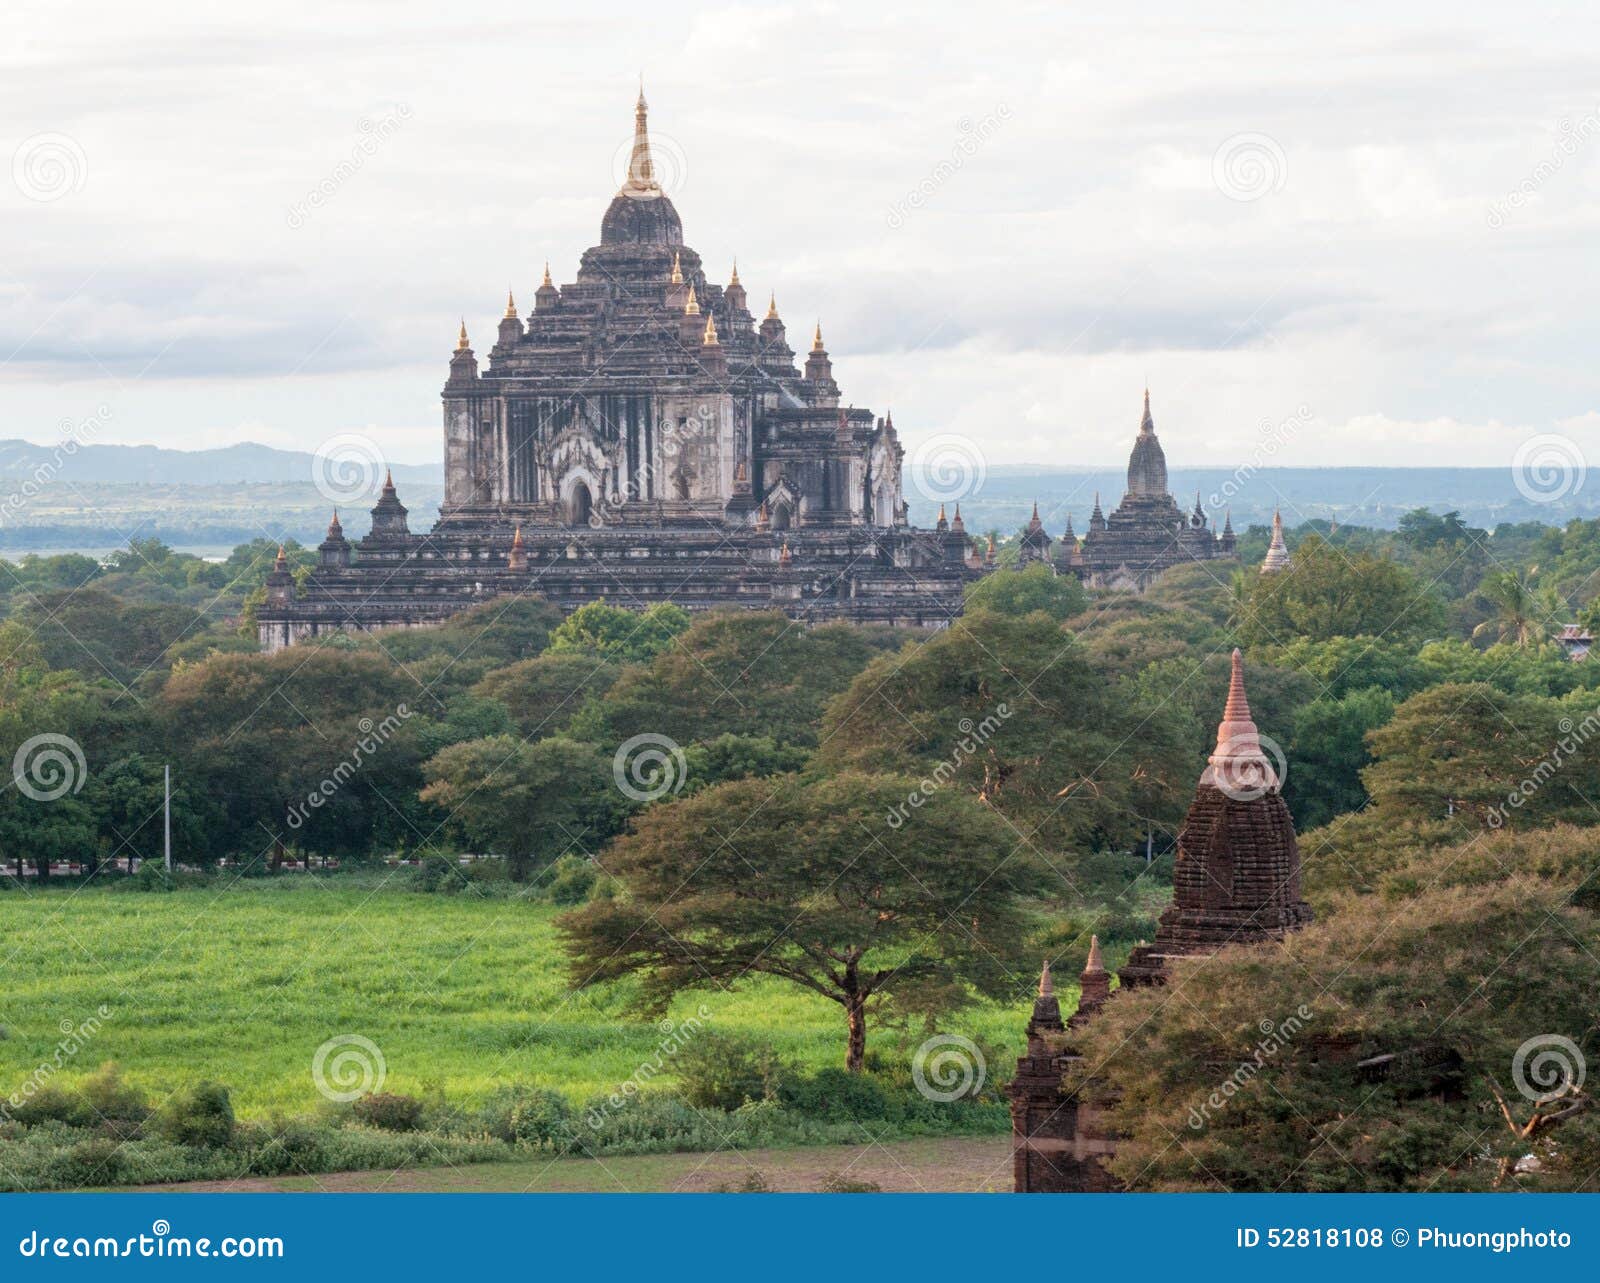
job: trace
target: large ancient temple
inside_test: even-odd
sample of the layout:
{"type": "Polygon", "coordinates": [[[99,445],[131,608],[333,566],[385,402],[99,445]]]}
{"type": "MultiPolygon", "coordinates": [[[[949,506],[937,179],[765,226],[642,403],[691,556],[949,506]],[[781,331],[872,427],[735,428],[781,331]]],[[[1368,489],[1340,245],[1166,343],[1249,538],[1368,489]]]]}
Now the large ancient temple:
{"type": "MultiPolygon", "coordinates": [[[[1055,564],[1062,573],[1073,573],[1092,587],[1125,588],[1143,592],[1157,576],[1175,565],[1235,556],[1236,543],[1230,517],[1226,517],[1220,534],[1213,533],[1198,494],[1192,511],[1185,515],[1170,492],[1165,456],[1155,431],[1147,388],[1140,427],[1128,463],[1126,494],[1109,517],[1105,516],[1097,493],[1086,533],[1080,541],[1073,531],[1070,515],[1055,554],[1055,564]]],[[[1031,527],[1024,537],[1024,560],[1044,558],[1049,540],[1031,527]],[[1030,554],[1028,538],[1034,536],[1035,548],[1030,554]]]]}
{"type": "Polygon", "coordinates": [[[669,600],[687,608],[779,608],[796,617],[938,627],[960,612],[964,585],[983,570],[957,517],[928,531],[911,528],[901,489],[903,451],[891,419],[844,402],[818,323],[799,368],[774,298],[757,321],[735,266],[725,287],[708,281],[700,255],[684,243],[680,216],[655,176],[641,92],[628,175],[602,218],[600,243],[583,253],[574,282],[557,287],[547,271],[525,319],[511,297],[482,363],[462,325],[443,392],[446,495],[437,524],[415,534],[392,483],[385,485],[368,534],[352,546],[335,516],[314,572],[298,586],[280,557],[258,615],[261,644],[270,651],[322,633],[429,624],[495,595],[536,594],[568,609],[600,598],[631,607],[669,600]]]}
{"type": "MultiPolygon", "coordinates": [[[[1173,902],[1160,916],[1154,943],[1137,945],[1117,975],[1123,988],[1165,984],[1173,959],[1210,955],[1226,945],[1276,940],[1310,922],[1313,913],[1300,892],[1300,858],[1293,825],[1274,764],[1265,752],[1246,697],[1240,651],[1234,650],[1229,693],[1215,744],[1178,837],[1173,902]]],[[[1014,1144],[1014,1182],[1017,1192],[1113,1192],[1119,1185],[1105,1166],[1116,1152],[1117,1140],[1103,1104],[1115,1095],[1115,1065],[1104,1066],[1091,1088],[1064,1089],[1063,1078],[1081,1060],[1072,1035],[1114,997],[1097,942],[1092,940],[1076,1012],[1064,1022],[1046,962],[1011,1092],[1014,1144]]]]}

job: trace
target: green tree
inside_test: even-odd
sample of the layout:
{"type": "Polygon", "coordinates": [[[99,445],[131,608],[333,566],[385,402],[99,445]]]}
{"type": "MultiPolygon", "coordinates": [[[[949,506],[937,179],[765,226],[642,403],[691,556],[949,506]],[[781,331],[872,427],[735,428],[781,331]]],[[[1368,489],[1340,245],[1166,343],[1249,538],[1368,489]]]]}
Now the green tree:
{"type": "Polygon", "coordinates": [[[1444,627],[1446,609],[1430,587],[1398,562],[1367,553],[1333,547],[1318,536],[1308,536],[1295,547],[1291,569],[1271,575],[1242,570],[1236,575],[1233,588],[1235,620],[1239,638],[1247,645],[1288,644],[1297,638],[1325,640],[1341,636],[1373,635],[1407,642],[1438,635],[1444,627]]]}
{"type": "Polygon", "coordinates": [[[1288,751],[1289,768],[1283,790],[1298,828],[1302,830],[1324,824],[1341,814],[1361,809],[1368,800],[1361,773],[1371,761],[1366,742],[1369,732],[1387,723],[1395,711],[1396,699],[1386,690],[1374,687],[1350,692],[1340,697],[1324,696],[1298,709],[1293,717],[1293,729],[1288,751]]]}
{"type": "Polygon", "coordinates": [[[473,687],[474,694],[501,702],[524,735],[535,737],[562,734],[587,703],[604,695],[616,680],[620,668],[587,652],[552,652],[491,671],[473,687]]]}
{"type": "Polygon", "coordinates": [[[1523,649],[1543,641],[1559,623],[1564,610],[1563,604],[1552,589],[1536,587],[1534,571],[1503,570],[1489,573],[1478,586],[1476,594],[1490,606],[1492,615],[1473,629],[1473,638],[1490,635],[1523,649]]]}
{"type": "Polygon", "coordinates": [[[975,582],[966,589],[965,606],[968,611],[986,609],[1008,615],[1024,615],[1040,610],[1060,623],[1080,613],[1088,606],[1088,596],[1076,578],[1070,575],[1058,575],[1048,565],[1036,562],[1021,570],[997,570],[975,582]]]}
{"type": "Polygon", "coordinates": [[[594,656],[616,663],[646,663],[672,646],[673,640],[688,628],[691,618],[686,611],[672,603],[658,603],[641,612],[616,607],[603,602],[593,602],[580,607],[559,625],[551,636],[550,647],[551,653],[575,653],[594,656]]]}
{"type": "Polygon", "coordinates": [[[930,1014],[952,1010],[976,995],[1011,996],[1026,968],[1023,894],[1033,885],[1026,861],[1000,858],[1008,833],[997,817],[952,791],[925,795],[922,806],[906,807],[919,785],[913,778],[850,773],[809,782],[798,777],[730,782],[643,812],[604,861],[626,892],[615,900],[594,902],[560,918],[577,987],[638,974],[638,1005],[647,1013],[660,1012],[680,989],[738,986],[759,973],[777,977],[838,1003],[847,1025],[846,1068],[863,1068],[869,1019],[885,1011],[930,1014]],[[888,820],[899,807],[908,811],[898,826],[888,820]]]}
{"type": "Polygon", "coordinates": [[[621,805],[609,763],[594,746],[556,737],[528,744],[506,734],[453,745],[432,756],[422,769],[428,781],[421,798],[445,810],[481,850],[506,856],[515,881],[525,880],[534,867],[544,867],[566,851],[592,852],[613,832],[621,805]]]}

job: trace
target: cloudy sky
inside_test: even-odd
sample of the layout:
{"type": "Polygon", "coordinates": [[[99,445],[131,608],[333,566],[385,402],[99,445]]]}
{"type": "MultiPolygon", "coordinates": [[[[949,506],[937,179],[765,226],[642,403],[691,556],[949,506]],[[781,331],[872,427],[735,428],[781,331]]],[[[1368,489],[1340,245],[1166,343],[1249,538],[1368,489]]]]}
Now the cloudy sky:
{"type": "Polygon", "coordinates": [[[0,147],[13,163],[0,177],[0,435],[43,441],[106,405],[98,440],[194,447],[249,440],[310,449],[339,432],[371,432],[396,461],[438,459],[438,395],[459,314],[483,350],[510,284],[529,302],[544,261],[569,281],[617,182],[642,69],[657,152],[690,242],[720,274],[735,256],[753,298],[773,288],[793,333],[819,315],[847,399],[893,412],[909,444],[952,431],[981,441],[990,463],[1099,464],[1124,459],[1146,380],[1169,457],[1177,463],[1240,462],[1274,436],[1274,464],[1505,464],[1537,432],[1600,442],[1600,382],[1592,292],[1600,237],[1600,11],[1580,5],[1203,6],[1018,4],[466,5],[275,4],[254,23],[227,5],[13,3],[0,18],[0,147]]]}

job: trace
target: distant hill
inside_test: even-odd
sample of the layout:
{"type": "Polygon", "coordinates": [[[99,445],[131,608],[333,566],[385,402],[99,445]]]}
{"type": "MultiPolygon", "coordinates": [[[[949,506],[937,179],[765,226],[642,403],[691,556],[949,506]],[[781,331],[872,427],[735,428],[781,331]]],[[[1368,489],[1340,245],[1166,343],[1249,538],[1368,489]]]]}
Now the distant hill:
{"type": "MultiPolygon", "coordinates": [[[[252,443],[190,451],[147,446],[88,445],[71,452],[15,439],[0,441],[0,549],[14,556],[30,550],[105,553],[135,538],[155,537],[175,547],[211,554],[257,538],[321,541],[333,503],[314,483],[322,463],[313,454],[252,443]]],[[[1216,524],[1230,508],[1236,528],[1266,524],[1278,504],[1291,527],[1311,518],[1390,529],[1414,507],[1459,511],[1470,524],[1491,528],[1503,522],[1563,523],[1575,517],[1600,517],[1600,481],[1547,504],[1534,504],[1518,492],[1510,468],[1264,468],[1259,470],[1173,467],[1169,479],[1182,508],[1191,509],[1196,491],[1216,524]]],[[[1013,533],[1026,523],[1036,499],[1050,535],[1059,536],[1069,513],[1079,534],[1086,530],[1096,491],[1108,513],[1121,497],[1126,481],[1124,469],[1005,465],[989,469],[976,493],[961,492],[962,512],[968,531],[1013,533]]],[[[435,465],[393,465],[393,475],[415,530],[431,527],[443,496],[442,469],[435,465]]],[[[366,532],[366,514],[382,478],[373,460],[358,454],[355,467],[340,480],[365,479],[366,487],[341,501],[346,531],[356,539],[366,532]]],[[[932,525],[942,496],[920,489],[915,469],[907,467],[906,492],[914,524],[932,525]]]]}
{"type": "MultiPolygon", "coordinates": [[[[54,446],[33,444],[20,439],[0,440],[0,481],[21,480],[36,475],[41,467],[54,468],[62,479],[86,483],[220,485],[248,483],[311,483],[317,461],[312,452],[285,450],[249,442],[224,447],[189,451],[162,447],[97,444],[83,445],[68,453],[54,446]]],[[[396,484],[408,481],[442,487],[442,468],[436,465],[393,464],[396,484]]]]}

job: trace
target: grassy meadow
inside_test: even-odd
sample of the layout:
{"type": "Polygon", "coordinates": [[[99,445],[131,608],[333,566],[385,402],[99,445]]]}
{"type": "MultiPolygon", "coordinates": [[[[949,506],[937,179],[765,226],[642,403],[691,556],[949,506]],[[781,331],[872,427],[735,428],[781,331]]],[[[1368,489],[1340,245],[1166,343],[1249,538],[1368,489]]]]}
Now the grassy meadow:
{"type": "MultiPolygon", "coordinates": [[[[317,1048],[336,1035],[360,1034],[378,1045],[386,1063],[384,1090],[474,1104],[509,1082],[559,1089],[575,1103],[613,1090],[660,1050],[664,1029],[627,1013],[632,981],[569,992],[552,907],[523,901],[419,894],[336,877],[299,876],[161,893],[73,887],[0,895],[0,948],[6,977],[0,1007],[0,1095],[9,1094],[56,1054],[65,1030],[110,1012],[53,1078],[64,1085],[111,1060],[156,1099],[189,1080],[208,1078],[229,1086],[240,1117],[312,1112],[321,1102],[310,1070],[317,1048]]],[[[767,1042],[783,1057],[807,1068],[843,1064],[843,1016],[835,1005],[790,985],[763,977],[729,992],[711,990],[681,995],[671,1014],[677,1020],[707,1006],[710,1028],[767,1042]]],[[[946,1027],[1013,1057],[1019,1052],[1028,1007],[1021,987],[1014,1008],[985,1004],[948,1019],[946,1027]]],[[[921,1037],[869,1029],[869,1052],[907,1057],[921,1037]]],[[[990,1065],[990,1076],[1009,1074],[1010,1064],[990,1065]]]]}

